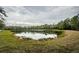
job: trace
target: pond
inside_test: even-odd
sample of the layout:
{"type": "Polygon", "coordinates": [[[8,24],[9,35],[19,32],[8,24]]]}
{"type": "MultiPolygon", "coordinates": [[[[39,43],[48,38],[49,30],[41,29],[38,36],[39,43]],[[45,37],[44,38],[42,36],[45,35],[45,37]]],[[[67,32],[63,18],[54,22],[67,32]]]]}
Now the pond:
{"type": "Polygon", "coordinates": [[[31,32],[23,32],[21,33],[16,33],[15,36],[21,38],[19,39],[26,38],[31,38],[35,40],[41,39],[45,38],[43,39],[50,38],[57,38],[57,34],[51,34],[43,33],[31,32]]]}

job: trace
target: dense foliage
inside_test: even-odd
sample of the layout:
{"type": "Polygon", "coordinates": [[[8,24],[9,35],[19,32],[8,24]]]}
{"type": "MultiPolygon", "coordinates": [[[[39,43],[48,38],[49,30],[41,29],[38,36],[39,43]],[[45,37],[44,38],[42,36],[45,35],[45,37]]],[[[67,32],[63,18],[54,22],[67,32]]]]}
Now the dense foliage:
{"type": "Polygon", "coordinates": [[[79,16],[77,15],[73,17],[69,19],[70,18],[65,19],[65,20],[58,23],[55,27],[57,29],[70,30],[79,30],[79,16]]]}

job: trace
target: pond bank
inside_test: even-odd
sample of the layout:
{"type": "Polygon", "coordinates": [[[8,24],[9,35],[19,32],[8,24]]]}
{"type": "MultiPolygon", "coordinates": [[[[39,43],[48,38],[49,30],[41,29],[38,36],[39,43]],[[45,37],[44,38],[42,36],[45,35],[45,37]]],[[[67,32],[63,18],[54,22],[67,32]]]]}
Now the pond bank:
{"type": "Polygon", "coordinates": [[[25,31],[27,32],[15,33],[15,36],[19,38],[20,39],[27,39],[27,38],[35,40],[44,39],[46,39],[51,38],[49,39],[54,39],[58,37],[63,35],[64,31],[56,30],[49,31],[45,30],[47,31],[27,31],[29,32],[25,31]]]}

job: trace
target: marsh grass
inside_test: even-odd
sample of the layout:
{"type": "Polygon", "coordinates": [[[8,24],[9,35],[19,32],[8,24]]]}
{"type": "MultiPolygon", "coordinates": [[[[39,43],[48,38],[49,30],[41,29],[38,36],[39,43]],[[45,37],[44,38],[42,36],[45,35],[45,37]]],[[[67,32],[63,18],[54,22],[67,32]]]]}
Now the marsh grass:
{"type": "Polygon", "coordinates": [[[57,38],[55,39],[49,39],[49,38],[46,40],[39,40],[41,41],[37,40],[33,40],[29,38],[29,41],[28,38],[23,40],[21,40],[15,37],[13,32],[6,30],[2,31],[0,33],[0,50],[1,54],[2,52],[6,53],[4,52],[10,53],[8,52],[13,53],[13,52],[18,53],[26,53],[24,52],[31,53],[44,53],[42,52],[46,53],[50,52],[51,53],[56,53],[61,52],[59,53],[64,52],[62,53],[66,52],[64,53],[71,52],[79,52],[79,31],[71,31],[67,30],[63,32],[65,33],[63,34],[57,38]]]}

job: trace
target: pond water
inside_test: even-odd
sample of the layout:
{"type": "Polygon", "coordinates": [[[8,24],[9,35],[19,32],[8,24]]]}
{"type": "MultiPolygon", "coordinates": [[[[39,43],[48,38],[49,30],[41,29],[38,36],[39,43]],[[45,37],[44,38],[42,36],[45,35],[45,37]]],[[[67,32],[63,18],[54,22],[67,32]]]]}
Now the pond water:
{"type": "Polygon", "coordinates": [[[28,32],[23,32],[21,33],[16,33],[15,36],[22,38],[22,37],[27,38],[31,38],[36,40],[46,38],[57,38],[57,35],[55,34],[50,34],[38,33],[34,32],[36,33],[28,32]]]}

